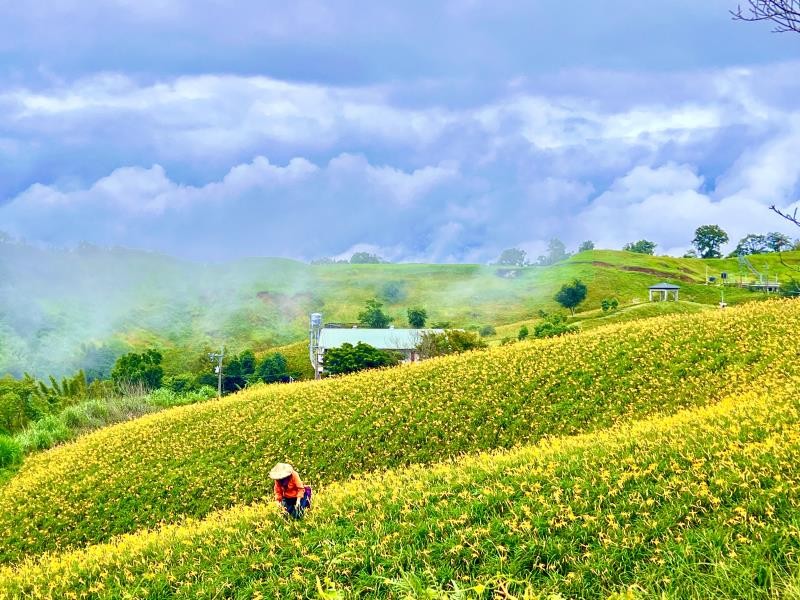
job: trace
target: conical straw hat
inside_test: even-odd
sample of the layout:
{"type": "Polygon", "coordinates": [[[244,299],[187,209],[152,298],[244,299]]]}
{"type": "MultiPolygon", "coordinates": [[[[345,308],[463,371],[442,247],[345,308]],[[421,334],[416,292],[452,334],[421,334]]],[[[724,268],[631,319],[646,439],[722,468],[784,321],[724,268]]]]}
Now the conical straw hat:
{"type": "Polygon", "coordinates": [[[286,463],[277,463],[271,470],[269,473],[269,477],[276,480],[282,479],[289,476],[293,473],[293,467],[286,463]]]}

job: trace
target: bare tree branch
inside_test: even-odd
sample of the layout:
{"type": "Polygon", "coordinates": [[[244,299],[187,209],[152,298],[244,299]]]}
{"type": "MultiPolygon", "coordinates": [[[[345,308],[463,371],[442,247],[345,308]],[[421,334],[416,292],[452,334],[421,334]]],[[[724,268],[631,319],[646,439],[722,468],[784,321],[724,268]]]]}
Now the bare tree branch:
{"type": "Polygon", "coordinates": [[[734,20],[751,21],[772,21],[775,25],[773,31],[778,33],[787,32],[800,32],[800,0],[748,0],[748,8],[744,11],[740,4],[736,10],[730,11],[734,20]]]}
{"type": "Polygon", "coordinates": [[[771,205],[769,208],[778,215],[800,227],[800,219],[797,214],[798,210],[797,207],[792,214],[786,213],[783,212],[774,205],[771,205]]]}

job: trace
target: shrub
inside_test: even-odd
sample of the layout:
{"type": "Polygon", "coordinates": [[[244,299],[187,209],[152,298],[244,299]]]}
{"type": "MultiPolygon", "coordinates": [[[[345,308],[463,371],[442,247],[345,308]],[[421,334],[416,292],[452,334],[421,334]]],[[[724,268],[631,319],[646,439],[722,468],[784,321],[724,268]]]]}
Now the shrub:
{"type": "Polygon", "coordinates": [[[22,453],[22,449],[17,441],[8,436],[0,434],[0,468],[3,468],[17,464],[21,461],[22,453]]]}
{"type": "Polygon", "coordinates": [[[560,315],[554,315],[546,318],[543,322],[537,324],[534,328],[534,337],[541,338],[553,337],[564,334],[576,332],[578,329],[576,326],[567,324],[565,316],[560,315]]]}
{"type": "Polygon", "coordinates": [[[488,337],[496,335],[496,330],[494,326],[490,325],[486,325],[480,328],[479,335],[482,337],[488,337]]]}
{"type": "Polygon", "coordinates": [[[391,366],[400,362],[400,357],[395,353],[381,350],[360,341],[356,346],[345,342],[341,347],[327,350],[324,357],[324,371],[328,374],[334,375],[350,373],[366,369],[391,366]]]}
{"type": "Polygon", "coordinates": [[[455,354],[475,349],[485,349],[488,345],[477,334],[455,329],[449,329],[441,333],[430,332],[422,334],[420,341],[417,347],[420,357],[424,359],[451,354],[455,354]]]}

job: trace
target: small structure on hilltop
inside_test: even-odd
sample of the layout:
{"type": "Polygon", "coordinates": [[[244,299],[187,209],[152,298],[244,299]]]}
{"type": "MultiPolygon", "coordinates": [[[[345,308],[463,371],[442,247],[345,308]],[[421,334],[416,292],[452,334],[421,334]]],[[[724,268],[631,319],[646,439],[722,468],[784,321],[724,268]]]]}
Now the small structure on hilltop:
{"type": "Polygon", "coordinates": [[[655,300],[666,301],[670,299],[670,295],[672,295],[674,301],[678,301],[680,287],[676,285],[663,282],[649,287],[649,298],[651,302],[655,300]]]}
{"type": "Polygon", "coordinates": [[[387,329],[376,329],[353,326],[348,328],[323,326],[321,313],[312,313],[310,321],[310,359],[318,379],[323,369],[324,355],[327,350],[340,347],[347,342],[354,346],[360,343],[367,344],[380,350],[398,352],[403,355],[403,362],[415,362],[421,360],[417,348],[424,334],[443,334],[444,329],[403,329],[391,327],[387,329]]]}

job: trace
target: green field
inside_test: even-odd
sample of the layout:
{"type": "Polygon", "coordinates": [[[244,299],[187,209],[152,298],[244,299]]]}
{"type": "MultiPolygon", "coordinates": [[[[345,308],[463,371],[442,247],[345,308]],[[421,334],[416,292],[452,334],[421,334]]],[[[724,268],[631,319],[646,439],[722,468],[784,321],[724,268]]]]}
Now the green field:
{"type": "MultiPolygon", "coordinates": [[[[724,270],[736,278],[740,271],[736,259],[708,260],[656,257],[616,251],[586,251],[550,267],[530,267],[507,270],[492,266],[400,264],[354,265],[346,264],[310,265],[283,259],[250,259],[218,264],[197,264],[151,253],[88,247],[72,251],[45,250],[22,245],[0,244],[3,277],[0,281],[0,372],[63,375],[88,366],[94,359],[86,347],[105,343],[114,354],[155,345],[163,350],[168,374],[192,370],[207,351],[224,345],[234,353],[249,348],[259,352],[305,339],[309,312],[320,311],[327,322],[354,322],[365,301],[377,296],[398,327],[406,324],[406,308],[420,305],[428,310],[429,323],[444,322],[466,329],[530,322],[540,309],[552,312],[560,310],[552,297],[561,285],[577,277],[589,286],[589,294],[579,312],[596,310],[603,298],[617,297],[622,310],[647,301],[647,287],[662,280],[682,285],[681,298],[689,302],[716,305],[721,297],[719,287],[704,285],[706,273],[717,276],[724,270]]],[[[800,264],[800,252],[778,255],[752,256],[751,260],[758,270],[786,281],[800,264]]],[[[730,285],[726,290],[726,300],[732,304],[762,296],[730,285]]]]}

